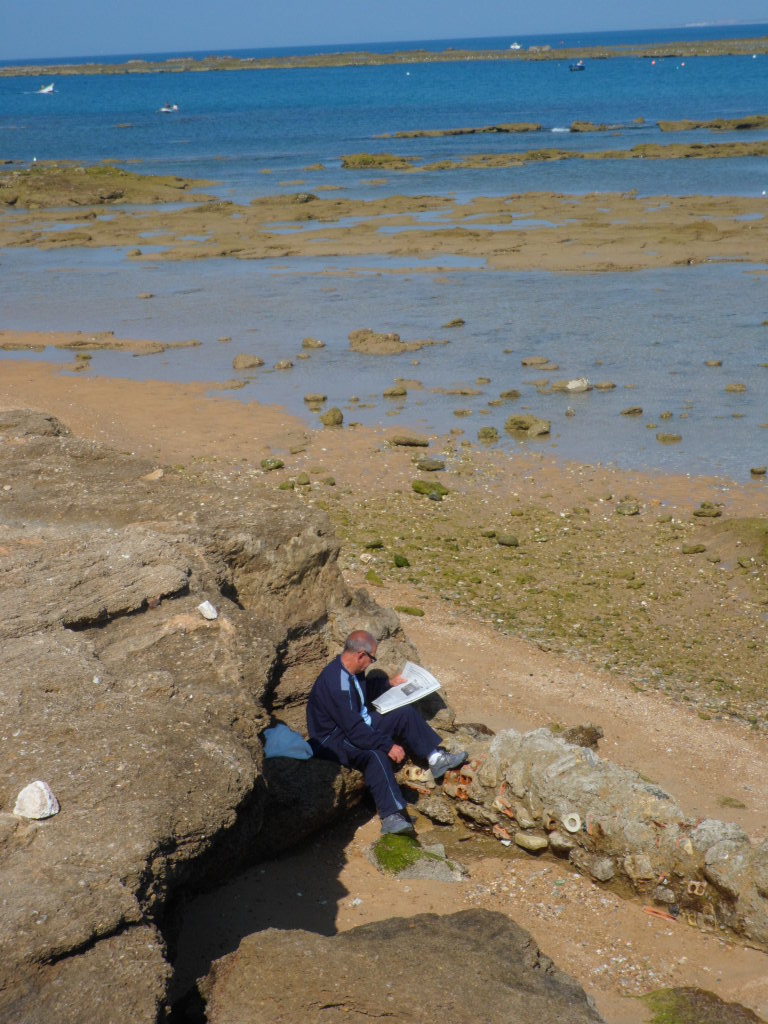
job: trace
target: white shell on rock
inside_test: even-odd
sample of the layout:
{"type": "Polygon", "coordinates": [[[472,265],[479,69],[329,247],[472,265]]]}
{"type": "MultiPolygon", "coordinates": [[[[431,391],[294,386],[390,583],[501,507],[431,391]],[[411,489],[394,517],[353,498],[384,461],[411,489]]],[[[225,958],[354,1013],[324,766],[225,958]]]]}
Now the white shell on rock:
{"type": "Polygon", "coordinates": [[[563,816],[562,823],[565,829],[570,833],[575,833],[579,831],[581,827],[581,818],[577,813],[572,812],[563,816]]]}
{"type": "Polygon", "coordinates": [[[218,618],[218,610],[207,600],[198,605],[198,610],[205,619],[210,620],[214,620],[218,618]]]}
{"type": "Polygon", "coordinates": [[[583,392],[591,390],[591,384],[587,378],[583,377],[567,381],[566,387],[567,391],[574,393],[583,392]]]}
{"type": "Polygon", "coordinates": [[[31,819],[44,819],[56,814],[60,811],[59,801],[45,782],[37,780],[22,789],[17,798],[13,813],[19,816],[31,819]]]}

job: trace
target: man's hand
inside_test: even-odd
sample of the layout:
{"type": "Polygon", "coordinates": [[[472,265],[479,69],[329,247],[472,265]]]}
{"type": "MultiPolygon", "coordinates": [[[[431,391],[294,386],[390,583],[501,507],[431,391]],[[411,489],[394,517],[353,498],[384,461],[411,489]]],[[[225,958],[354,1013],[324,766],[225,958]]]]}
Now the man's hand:
{"type": "Polygon", "coordinates": [[[388,753],[388,757],[396,764],[401,764],[404,760],[406,756],[405,750],[400,746],[394,743],[388,753]]]}
{"type": "Polygon", "coordinates": [[[398,675],[389,678],[389,686],[398,686],[403,684],[408,681],[406,679],[403,675],[398,674],[398,675]]]}

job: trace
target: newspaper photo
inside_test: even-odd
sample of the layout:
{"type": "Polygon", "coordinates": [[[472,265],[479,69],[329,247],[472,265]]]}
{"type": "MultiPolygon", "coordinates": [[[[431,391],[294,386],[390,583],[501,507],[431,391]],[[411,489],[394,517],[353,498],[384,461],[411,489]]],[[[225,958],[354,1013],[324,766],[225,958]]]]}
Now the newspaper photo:
{"type": "Polygon", "coordinates": [[[441,688],[439,681],[423,667],[410,662],[406,662],[401,674],[407,680],[403,684],[394,686],[373,701],[373,705],[379,713],[383,714],[417,701],[441,688]]]}

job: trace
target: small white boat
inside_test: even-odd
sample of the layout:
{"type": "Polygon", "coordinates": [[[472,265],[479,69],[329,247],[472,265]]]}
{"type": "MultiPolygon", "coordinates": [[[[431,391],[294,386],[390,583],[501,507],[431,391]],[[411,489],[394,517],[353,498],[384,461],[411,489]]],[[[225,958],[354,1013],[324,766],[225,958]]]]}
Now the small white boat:
{"type": "Polygon", "coordinates": [[[158,112],[164,113],[173,112],[177,112],[179,108],[177,104],[166,103],[160,108],[158,112]]]}
{"type": "Polygon", "coordinates": [[[514,42],[510,45],[509,49],[514,51],[521,50],[522,48],[521,44],[518,43],[518,42],[514,42]]]}
{"type": "Polygon", "coordinates": [[[54,83],[50,83],[49,85],[43,86],[38,90],[37,89],[37,94],[52,94],[54,91],[54,83]]]}

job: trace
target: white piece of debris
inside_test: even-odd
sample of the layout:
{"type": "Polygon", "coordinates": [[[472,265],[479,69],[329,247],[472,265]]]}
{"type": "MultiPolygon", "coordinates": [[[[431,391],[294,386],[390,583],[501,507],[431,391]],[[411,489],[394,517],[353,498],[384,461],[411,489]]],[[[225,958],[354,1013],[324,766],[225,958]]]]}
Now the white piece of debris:
{"type": "Polygon", "coordinates": [[[572,834],[578,832],[581,828],[581,819],[579,815],[573,811],[564,815],[561,820],[563,825],[568,832],[572,834]]]}
{"type": "Polygon", "coordinates": [[[590,382],[587,378],[582,377],[577,379],[569,380],[566,385],[567,392],[575,393],[591,390],[592,386],[590,382]]]}
{"type": "Polygon", "coordinates": [[[60,809],[59,801],[45,782],[38,780],[23,788],[18,795],[13,813],[18,816],[31,819],[45,819],[58,813],[60,809]]]}
{"type": "Polygon", "coordinates": [[[218,610],[207,600],[198,605],[198,610],[205,619],[210,620],[214,620],[218,618],[218,610]]]}

